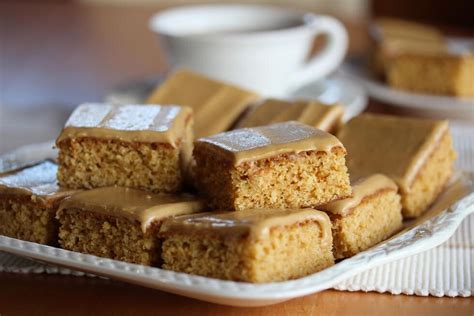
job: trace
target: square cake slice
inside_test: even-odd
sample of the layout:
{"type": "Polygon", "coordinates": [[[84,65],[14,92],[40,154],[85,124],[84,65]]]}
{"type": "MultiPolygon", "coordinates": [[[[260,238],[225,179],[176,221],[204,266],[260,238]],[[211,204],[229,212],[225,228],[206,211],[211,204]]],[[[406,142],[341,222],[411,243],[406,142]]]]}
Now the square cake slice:
{"type": "Polygon", "coordinates": [[[275,99],[267,99],[253,107],[253,109],[239,122],[238,127],[240,128],[261,126],[276,123],[288,121],[297,121],[320,129],[330,133],[335,133],[342,123],[342,119],[344,112],[343,107],[337,104],[329,105],[324,104],[317,101],[287,101],[275,99]]]}
{"type": "Polygon", "coordinates": [[[205,195],[213,208],[227,210],[240,210],[254,208],[298,208],[315,207],[333,200],[348,197],[351,193],[345,158],[346,151],[343,145],[335,136],[312,127],[296,122],[285,122],[266,126],[240,129],[196,140],[193,155],[196,161],[195,176],[196,187],[205,195]]]}
{"type": "Polygon", "coordinates": [[[474,50],[468,42],[457,41],[450,44],[444,37],[440,30],[427,25],[395,19],[382,18],[377,20],[371,31],[374,47],[374,55],[371,59],[374,63],[376,72],[384,74],[390,86],[398,89],[416,91],[435,94],[465,96],[474,96],[474,50]]]}
{"type": "Polygon", "coordinates": [[[58,223],[55,217],[60,201],[66,197],[73,193],[73,191],[58,188],[56,179],[57,165],[49,160],[42,163],[0,176],[0,234],[6,236],[33,242],[52,245],[57,244],[58,236],[57,232],[58,228],[58,223]]]}
{"type": "Polygon", "coordinates": [[[336,259],[346,258],[365,250],[386,239],[401,229],[402,225],[402,218],[400,197],[397,192],[399,188],[394,181],[386,176],[381,174],[377,174],[361,179],[353,184],[352,197],[332,202],[319,207],[321,210],[327,212],[332,222],[333,241],[334,245],[333,251],[336,259]]]}
{"type": "Polygon", "coordinates": [[[62,201],[57,216],[60,223],[59,235],[61,246],[66,249],[88,254],[145,265],[158,265],[160,260],[161,243],[157,234],[163,220],[176,215],[192,214],[202,210],[202,202],[191,195],[168,195],[164,194],[156,195],[141,190],[117,187],[105,187],[81,192],[62,201]]]}
{"type": "Polygon", "coordinates": [[[445,52],[431,52],[425,53],[409,52],[401,54],[391,60],[387,67],[387,80],[390,86],[398,89],[443,95],[448,95],[474,97],[474,50],[466,53],[460,53],[451,51],[445,52]]]}
{"type": "Polygon", "coordinates": [[[59,149],[59,169],[58,176],[59,184],[64,187],[89,189],[114,185],[139,189],[155,192],[164,192],[171,193],[179,191],[183,184],[192,153],[192,111],[189,107],[148,105],[82,104],[74,111],[57,140],[56,144],[59,149]]]}
{"type": "Polygon", "coordinates": [[[147,101],[148,103],[165,104],[173,104],[192,107],[194,114],[194,122],[195,120],[194,133],[196,138],[212,135],[230,129],[231,127],[251,103],[259,99],[257,94],[229,84],[211,79],[199,74],[186,70],[178,70],[156,88],[147,101]]]}
{"type": "Polygon", "coordinates": [[[434,27],[427,25],[410,21],[384,17],[382,18],[377,18],[374,23],[370,26],[369,31],[372,47],[372,58],[370,58],[373,68],[377,75],[384,76],[388,66],[393,59],[397,57],[400,53],[411,52],[416,52],[420,53],[427,52],[443,52],[447,50],[445,41],[442,33],[434,27]]]}
{"type": "Polygon", "coordinates": [[[329,217],[323,212],[310,209],[287,210],[262,209],[258,210],[246,210],[241,212],[207,213],[197,215],[177,217],[164,222],[160,230],[160,235],[163,239],[162,256],[164,269],[222,279],[257,283],[282,281],[299,278],[333,265],[331,225],[329,217]]]}
{"type": "Polygon", "coordinates": [[[392,178],[399,186],[403,209],[403,216],[409,218],[418,217],[427,209],[441,192],[451,176],[456,155],[452,146],[452,140],[447,121],[396,117],[392,116],[366,114],[354,118],[344,125],[338,136],[347,149],[347,162],[352,181],[378,173],[382,173],[392,178]]]}

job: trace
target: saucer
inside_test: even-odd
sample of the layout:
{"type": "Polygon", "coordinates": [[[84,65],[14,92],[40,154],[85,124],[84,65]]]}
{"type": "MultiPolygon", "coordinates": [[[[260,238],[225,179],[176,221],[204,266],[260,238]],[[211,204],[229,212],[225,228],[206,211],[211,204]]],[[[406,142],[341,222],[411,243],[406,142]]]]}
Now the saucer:
{"type": "MultiPolygon", "coordinates": [[[[299,88],[284,97],[286,99],[306,99],[317,100],[325,104],[340,103],[345,107],[345,111],[344,120],[347,120],[361,113],[365,108],[367,104],[367,96],[363,88],[355,82],[343,76],[340,72],[339,71],[327,78],[315,82],[299,88]]],[[[166,78],[162,75],[158,75],[153,77],[127,82],[116,87],[105,97],[105,102],[120,103],[144,103],[153,90],[166,78]]]]}

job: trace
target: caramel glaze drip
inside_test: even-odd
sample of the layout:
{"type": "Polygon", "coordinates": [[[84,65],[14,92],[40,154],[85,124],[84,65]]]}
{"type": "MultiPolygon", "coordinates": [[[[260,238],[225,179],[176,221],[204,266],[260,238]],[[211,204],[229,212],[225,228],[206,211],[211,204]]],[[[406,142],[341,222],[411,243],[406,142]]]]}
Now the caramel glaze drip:
{"type": "Polygon", "coordinates": [[[273,99],[268,99],[255,106],[252,111],[242,119],[238,126],[240,128],[260,126],[287,121],[297,121],[317,128],[330,133],[332,129],[338,125],[343,115],[343,107],[339,105],[326,105],[316,101],[288,101],[273,99]]]}
{"type": "Polygon", "coordinates": [[[280,123],[259,127],[239,129],[219,134],[206,138],[202,138],[197,141],[209,144],[222,150],[233,159],[235,166],[244,162],[262,159],[286,153],[298,153],[306,151],[320,151],[329,152],[332,148],[337,147],[344,148],[342,144],[335,136],[320,130],[301,123],[292,121],[280,123]]]}
{"type": "Polygon", "coordinates": [[[321,228],[323,240],[331,237],[331,223],[329,217],[323,212],[311,209],[288,209],[284,210],[272,209],[249,209],[236,212],[206,213],[188,216],[177,217],[164,222],[160,230],[160,234],[167,235],[175,232],[190,233],[201,233],[204,231],[223,235],[236,237],[248,234],[252,238],[257,238],[268,235],[271,228],[291,225],[308,221],[317,221],[321,228]]]}
{"type": "Polygon", "coordinates": [[[323,211],[338,215],[345,216],[349,215],[353,209],[359,205],[364,199],[386,190],[397,191],[398,187],[394,181],[385,175],[380,174],[376,174],[365,178],[359,179],[352,187],[352,197],[334,201],[319,207],[323,211]]]}
{"type": "Polygon", "coordinates": [[[73,112],[56,142],[58,144],[65,139],[85,137],[89,137],[105,139],[116,139],[125,141],[136,142],[168,143],[175,147],[177,147],[190,116],[192,116],[192,111],[189,107],[173,106],[147,105],[116,105],[105,103],[87,103],[81,105],[73,112]]]}
{"type": "Polygon", "coordinates": [[[153,194],[140,190],[118,187],[105,187],[85,191],[75,194],[70,197],[63,200],[60,205],[60,212],[70,209],[82,210],[117,217],[121,217],[140,222],[143,231],[144,233],[152,222],[173,216],[191,214],[202,211],[204,207],[202,201],[191,195],[187,194],[172,195],[164,194],[153,194]]]}

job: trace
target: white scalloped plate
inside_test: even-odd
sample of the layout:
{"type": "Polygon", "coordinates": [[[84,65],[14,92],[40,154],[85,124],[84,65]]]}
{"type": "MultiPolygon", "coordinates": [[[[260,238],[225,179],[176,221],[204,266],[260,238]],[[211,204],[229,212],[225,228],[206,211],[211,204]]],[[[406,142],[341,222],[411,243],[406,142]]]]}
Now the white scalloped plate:
{"type": "MultiPolygon", "coordinates": [[[[402,232],[390,239],[368,250],[322,271],[300,279],[284,282],[261,284],[253,284],[220,280],[180,273],[88,255],[7,237],[0,235],[0,250],[35,260],[72,269],[94,274],[202,300],[222,304],[238,306],[260,306],[273,304],[332,288],[343,280],[371,268],[435,247],[448,239],[466,216],[474,211],[474,173],[458,173],[449,186],[430,210],[420,219],[408,222],[402,232]]],[[[7,172],[5,160],[10,161],[18,153],[19,165],[27,165],[26,159],[54,158],[55,152],[51,150],[50,143],[29,147],[35,155],[25,155],[24,148],[0,157],[0,172],[7,172]]]]}

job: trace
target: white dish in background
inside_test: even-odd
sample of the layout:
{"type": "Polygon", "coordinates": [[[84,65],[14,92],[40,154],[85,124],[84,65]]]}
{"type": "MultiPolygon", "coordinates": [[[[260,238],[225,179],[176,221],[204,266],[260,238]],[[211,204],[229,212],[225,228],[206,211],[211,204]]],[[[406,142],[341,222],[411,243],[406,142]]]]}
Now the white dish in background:
{"type": "MultiPolygon", "coordinates": [[[[457,119],[474,120],[474,97],[460,97],[426,94],[394,89],[389,86],[384,82],[373,77],[363,59],[354,58],[346,61],[341,68],[340,73],[348,79],[359,83],[365,88],[370,98],[392,105],[409,114],[419,115],[428,117],[457,119]]],[[[448,38],[447,41],[452,50],[460,53],[474,50],[474,40],[461,38],[448,38]]]]}
{"type": "MultiPolygon", "coordinates": [[[[454,232],[464,218],[474,211],[474,174],[465,172],[455,175],[452,182],[429,211],[419,219],[405,223],[405,229],[397,235],[364,252],[342,261],[327,269],[300,279],[278,283],[256,284],[226,281],[175,272],[88,255],[7,237],[0,236],[0,251],[71,269],[90,273],[206,301],[233,306],[260,306],[273,304],[332,288],[345,279],[369,269],[434,247],[446,241],[454,232]]],[[[29,156],[34,161],[46,158],[55,158],[55,153],[51,151],[50,143],[31,147],[35,149],[35,157],[29,156]]],[[[25,149],[19,149],[8,156],[9,162],[18,153],[23,153],[25,149]]],[[[28,164],[20,154],[17,159],[23,164],[28,164]]],[[[4,156],[0,156],[0,161],[4,160],[4,156]]],[[[62,270],[65,274],[69,270],[62,270]]]]}
{"type": "MultiPolygon", "coordinates": [[[[361,113],[365,108],[367,104],[367,95],[363,88],[355,82],[343,76],[339,71],[328,78],[322,79],[297,89],[285,97],[285,99],[296,99],[296,98],[317,100],[325,104],[338,103],[343,105],[345,109],[345,113],[344,120],[347,120],[361,113]]],[[[153,90],[157,86],[166,78],[162,76],[157,76],[149,78],[126,83],[115,88],[105,97],[105,102],[124,103],[143,103],[153,90]]]]}
{"type": "Polygon", "coordinates": [[[325,77],[340,66],[347,50],[348,41],[347,32],[342,23],[333,17],[269,5],[257,4],[208,4],[193,6],[181,6],[160,11],[151,18],[149,24],[150,30],[157,35],[162,50],[172,68],[187,68],[216,79],[235,84],[258,92],[263,95],[280,95],[287,89],[291,89],[325,77]],[[327,39],[315,55],[309,56],[314,38],[321,35],[327,39]]]}

